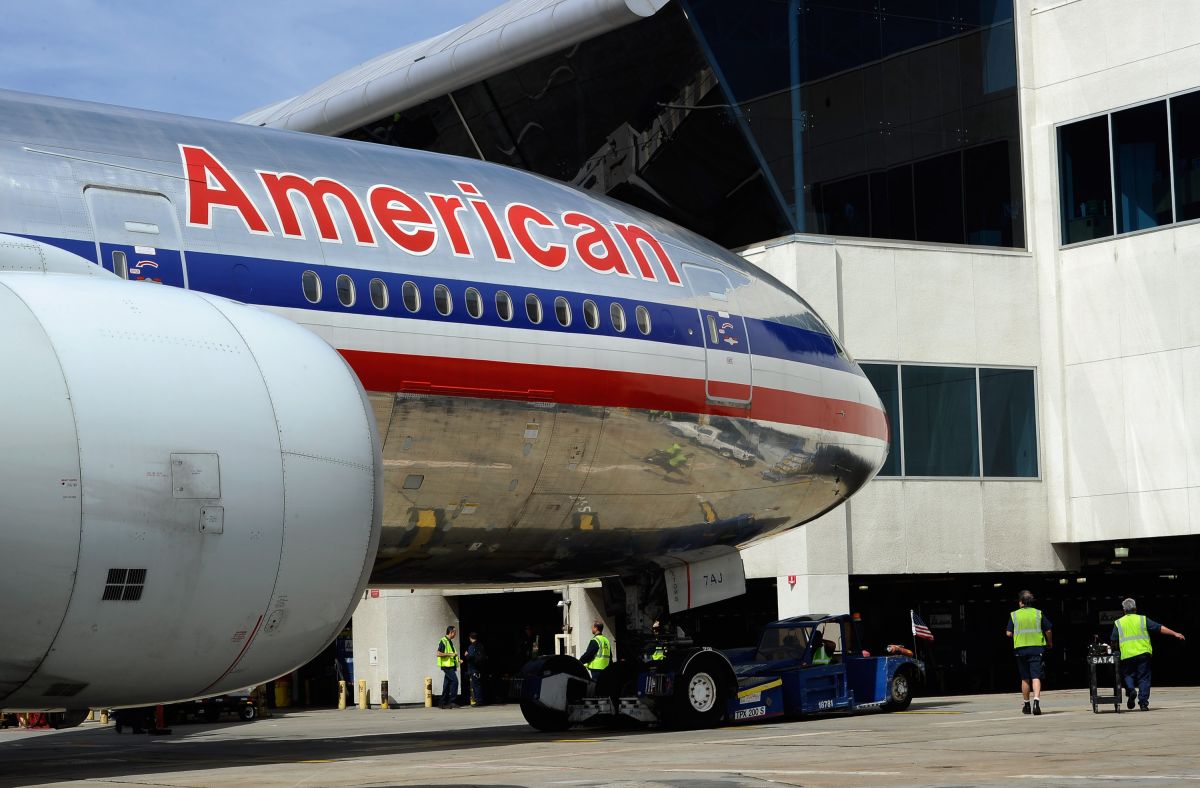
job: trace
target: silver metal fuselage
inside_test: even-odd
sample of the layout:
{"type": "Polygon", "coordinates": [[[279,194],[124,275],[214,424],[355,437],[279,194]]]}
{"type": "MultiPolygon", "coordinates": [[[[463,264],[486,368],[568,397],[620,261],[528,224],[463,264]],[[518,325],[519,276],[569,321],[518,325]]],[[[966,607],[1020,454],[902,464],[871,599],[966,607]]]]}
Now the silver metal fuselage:
{"type": "Polygon", "coordinates": [[[509,582],[587,577],[618,571],[663,554],[717,545],[738,545],[796,526],[833,508],[874,476],[886,454],[888,436],[880,402],[866,379],[800,297],[737,256],[660,219],[535,176],[487,163],[356,142],[0,92],[0,232],[53,245],[119,273],[260,305],[316,332],[345,357],[369,393],[383,442],[383,527],[372,584],[509,582]],[[348,189],[311,201],[294,188],[301,180],[348,189]],[[697,441],[695,424],[719,427],[721,440],[697,441]],[[668,259],[627,233],[631,225],[651,236],[668,259]],[[315,304],[305,296],[305,272],[317,279],[320,292],[315,304]],[[496,315],[500,291],[512,298],[511,319],[496,315]],[[420,308],[404,303],[405,282],[417,286],[420,308]],[[528,297],[537,296],[542,321],[530,321],[528,297]],[[595,304],[598,326],[587,325],[585,300],[595,304]],[[613,326],[614,304],[623,312],[624,326],[613,326]]]}

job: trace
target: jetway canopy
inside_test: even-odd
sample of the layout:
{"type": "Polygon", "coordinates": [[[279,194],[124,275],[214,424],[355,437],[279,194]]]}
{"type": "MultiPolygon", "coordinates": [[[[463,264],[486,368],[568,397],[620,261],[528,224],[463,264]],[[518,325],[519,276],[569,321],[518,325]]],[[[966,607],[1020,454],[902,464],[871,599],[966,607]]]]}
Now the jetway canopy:
{"type": "Polygon", "coordinates": [[[343,134],[377,118],[398,112],[508,69],[655,14],[669,0],[510,0],[475,20],[443,34],[384,54],[338,75],[300,95],[237,117],[237,122],[329,135],[343,134]]]}

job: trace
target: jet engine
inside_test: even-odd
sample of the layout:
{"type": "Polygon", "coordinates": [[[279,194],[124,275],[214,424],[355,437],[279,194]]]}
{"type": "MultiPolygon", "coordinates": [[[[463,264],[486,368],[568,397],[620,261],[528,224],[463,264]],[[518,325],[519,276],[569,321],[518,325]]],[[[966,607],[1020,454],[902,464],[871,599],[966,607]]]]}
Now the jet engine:
{"type": "Polygon", "coordinates": [[[294,323],[252,307],[192,292],[108,276],[12,271],[0,272],[0,448],[9,470],[0,479],[0,707],[11,709],[78,709],[155,703],[229,691],[283,675],[319,652],[343,628],[364,588],[379,540],[381,509],[381,456],[371,407],[351,369],[326,342],[294,323]]]}

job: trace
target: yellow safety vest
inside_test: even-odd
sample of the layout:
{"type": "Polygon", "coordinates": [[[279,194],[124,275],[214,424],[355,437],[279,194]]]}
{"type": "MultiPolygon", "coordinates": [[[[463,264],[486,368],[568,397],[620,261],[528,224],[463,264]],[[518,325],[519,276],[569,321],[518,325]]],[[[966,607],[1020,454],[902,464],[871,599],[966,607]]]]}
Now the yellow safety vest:
{"type": "Polygon", "coordinates": [[[812,661],[813,666],[831,664],[832,657],[826,652],[823,642],[819,646],[815,648],[812,661]]]}
{"type": "Polygon", "coordinates": [[[1012,612],[1011,617],[1014,649],[1032,646],[1045,646],[1046,642],[1042,627],[1042,615],[1041,611],[1031,607],[1024,607],[1012,612]]]}
{"type": "Polygon", "coordinates": [[[1118,630],[1120,656],[1123,660],[1144,654],[1152,654],[1152,646],[1147,628],[1145,616],[1134,614],[1126,614],[1115,622],[1118,630]]]}
{"type": "Polygon", "coordinates": [[[597,643],[598,647],[595,657],[585,667],[591,670],[604,670],[610,665],[612,652],[611,645],[607,637],[600,635],[595,635],[592,640],[597,643]]]}
{"type": "Polygon", "coordinates": [[[665,660],[666,654],[666,648],[662,645],[656,645],[650,656],[650,661],[660,661],[665,660]]]}
{"type": "Polygon", "coordinates": [[[438,657],[437,662],[439,668],[453,668],[457,666],[457,658],[452,641],[447,637],[443,637],[440,642],[439,651],[446,653],[450,653],[450,656],[438,657]]]}

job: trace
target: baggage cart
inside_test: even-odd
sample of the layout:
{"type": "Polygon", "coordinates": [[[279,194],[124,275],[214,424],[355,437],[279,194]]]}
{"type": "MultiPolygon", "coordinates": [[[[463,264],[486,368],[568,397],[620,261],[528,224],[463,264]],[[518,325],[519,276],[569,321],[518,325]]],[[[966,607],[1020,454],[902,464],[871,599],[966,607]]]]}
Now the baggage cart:
{"type": "Polygon", "coordinates": [[[1117,714],[1121,712],[1122,686],[1118,655],[1111,653],[1099,653],[1090,649],[1086,659],[1088,670],[1091,705],[1094,713],[1099,713],[1101,705],[1112,703],[1117,714]],[[1107,693],[1111,688],[1111,694],[1107,693]]]}

